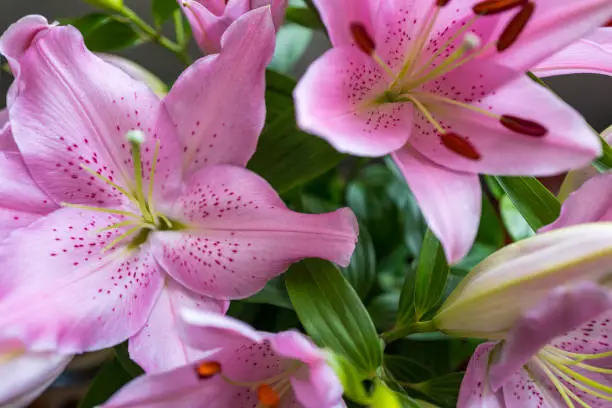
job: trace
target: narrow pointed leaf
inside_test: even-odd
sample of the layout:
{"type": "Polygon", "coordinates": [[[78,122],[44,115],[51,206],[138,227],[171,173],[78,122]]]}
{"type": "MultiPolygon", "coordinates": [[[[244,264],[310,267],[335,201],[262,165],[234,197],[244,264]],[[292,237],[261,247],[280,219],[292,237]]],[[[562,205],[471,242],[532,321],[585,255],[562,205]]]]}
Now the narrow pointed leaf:
{"type": "Polygon", "coordinates": [[[117,358],[114,359],[104,364],[98,372],[85,396],[81,401],[77,408],[91,408],[96,407],[107,401],[110,397],[124,385],[133,379],[133,378],[123,367],[117,358]]]}
{"type": "Polygon", "coordinates": [[[310,259],[294,265],[285,276],[286,284],[291,301],[307,333],[320,345],[326,347],[343,356],[365,373],[373,373],[382,363],[382,353],[381,344],[370,316],[353,288],[334,265],[326,261],[315,259],[310,259]]]}

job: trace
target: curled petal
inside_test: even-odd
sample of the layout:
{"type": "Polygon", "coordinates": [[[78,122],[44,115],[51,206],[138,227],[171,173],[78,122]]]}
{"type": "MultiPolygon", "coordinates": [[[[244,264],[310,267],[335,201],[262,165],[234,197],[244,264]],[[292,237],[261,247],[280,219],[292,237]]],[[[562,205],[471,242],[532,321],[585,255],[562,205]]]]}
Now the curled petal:
{"type": "Polygon", "coordinates": [[[460,408],[509,408],[503,403],[501,392],[493,392],[490,386],[488,376],[491,354],[497,343],[490,343],[480,344],[471,358],[461,385],[457,407],[460,408]]]}

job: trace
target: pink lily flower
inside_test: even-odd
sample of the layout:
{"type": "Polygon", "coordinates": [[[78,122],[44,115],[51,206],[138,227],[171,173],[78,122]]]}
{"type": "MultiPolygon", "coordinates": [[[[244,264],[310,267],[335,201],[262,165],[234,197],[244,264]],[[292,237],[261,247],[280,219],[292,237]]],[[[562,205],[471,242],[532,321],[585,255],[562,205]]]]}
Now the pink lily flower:
{"type": "Polygon", "coordinates": [[[380,156],[391,154],[419,202],[430,227],[440,239],[451,263],[461,259],[471,247],[476,234],[481,212],[481,189],[477,174],[534,175],[551,175],[587,164],[600,154],[601,146],[596,136],[581,116],[561,100],[526,77],[525,72],[556,52],[591,32],[612,15],[612,2],[605,0],[562,1],[552,0],[488,0],[480,2],[461,0],[403,0],[393,1],[361,0],[315,0],[334,47],[312,65],[295,90],[298,122],[302,128],[325,139],[340,151],[362,156],[380,156]]]}
{"type": "Polygon", "coordinates": [[[540,77],[544,77],[580,73],[590,73],[608,75],[612,75],[612,27],[604,27],[571,45],[544,61],[534,68],[533,72],[540,77]]]}
{"type": "Polygon", "coordinates": [[[16,77],[8,98],[10,122],[15,153],[2,162],[0,197],[1,216],[18,226],[0,244],[0,340],[19,339],[31,350],[70,354],[109,347],[129,338],[131,356],[147,371],[177,367],[201,357],[201,352],[183,344],[176,330],[176,313],[181,306],[224,313],[229,299],[246,297],[260,290],[268,280],[282,273],[292,262],[307,257],[319,257],[347,265],[357,237],[355,217],[348,208],[324,215],[299,214],[289,210],[268,183],[243,167],[254,152],[265,119],[264,73],[274,49],[274,27],[268,9],[260,8],[244,14],[225,32],[220,53],[200,60],[185,71],[162,101],[145,85],[89,52],[76,28],[51,26],[40,16],[28,16],[11,26],[0,39],[0,51],[6,56],[16,77]]]}
{"type": "Polygon", "coordinates": [[[189,344],[202,350],[212,351],[201,361],[168,372],[144,376],[136,379],[122,389],[103,406],[107,408],[165,407],[172,408],[216,408],[239,407],[278,408],[339,408],[344,406],[342,399],[343,390],[340,382],[333,370],[326,362],[326,355],[299,332],[289,331],[274,334],[258,332],[240,321],[214,314],[184,310],[182,314],[185,328],[184,334],[189,344]]]}
{"type": "Polygon", "coordinates": [[[480,345],[470,361],[461,387],[458,408],[503,408],[526,407],[553,408],[560,407],[609,407],[612,399],[612,363],[612,345],[610,341],[612,320],[612,299],[608,291],[595,284],[584,283],[555,289],[517,322],[502,342],[490,342],[480,345]]]}
{"type": "Polygon", "coordinates": [[[0,406],[7,408],[18,408],[27,406],[47,388],[63,371],[73,357],[45,352],[30,352],[24,351],[23,344],[17,341],[1,341],[0,346],[0,379],[0,406]]]}
{"type": "Polygon", "coordinates": [[[284,21],[285,13],[288,4],[288,0],[177,0],[181,6],[191,26],[194,37],[202,52],[206,54],[217,53],[221,48],[222,39],[223,35],[230,25],[241,16],[251,10],[261,7],[269,6],[276,29],[280,28],[284,21]]]}

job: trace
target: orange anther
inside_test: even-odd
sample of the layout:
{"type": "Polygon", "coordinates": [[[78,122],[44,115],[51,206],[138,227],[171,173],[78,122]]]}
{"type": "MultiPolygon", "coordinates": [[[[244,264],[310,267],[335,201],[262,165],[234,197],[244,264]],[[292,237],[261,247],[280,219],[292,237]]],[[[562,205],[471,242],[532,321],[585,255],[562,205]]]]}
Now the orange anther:
{"type": "Polygon", "coordinates": [[[260,403],[269,408],[275,408],[280,402],[280,395],[269,385],[265,384],[261,384],[257,389],[257,396],[260,403]]]}
{"type": "Polygon", "coordinates": [[[221,365],[217,362],[203,362],[196,366],[196,372],[199,378],[202,379],[209,378],[221,372],[221,365]]]}

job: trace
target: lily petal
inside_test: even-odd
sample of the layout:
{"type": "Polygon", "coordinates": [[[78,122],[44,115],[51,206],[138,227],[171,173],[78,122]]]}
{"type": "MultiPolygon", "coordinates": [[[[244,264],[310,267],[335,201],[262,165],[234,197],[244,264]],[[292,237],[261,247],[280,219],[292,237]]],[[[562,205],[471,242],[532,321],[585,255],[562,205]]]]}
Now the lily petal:
{"type": "Polygon", "coordinates": [[[10,124],[9,118],[9,114],[8,109],[0,109],[0,151],[4,152],[7,151],[14,152],[18,152],[18,149],[14,141],[10,124]]]}
{"type": "Polygon", "coordinates": [[[217,300],[193,293],[185,289],[171,278],[167,278],[163,289],[155,305],[147,322],[141,331],[129,340],[129,349],[130,357],[135,361],[148,373],[169,370],[192,363],[203,358],[207,353],[193,348],[186,344],[181,337],[178,328],[179,309],[186,308],[197,310],[204,310],[224,315],[230,302],[217,300]]]}
{"type": "Polygon", "coordinates": [[[233,406],[228,404],[231,394],[226,391],[230,387],[218,376],[205,379],[198,378],[195,364],[162,373],[138,377],[118,391],[102,408],[165,408],[169,407],[178,408],[221,408],[233,406]]]}
{"type": "Polygon", "coordinates": [[[144,325],[162,288],[163,280],[158,266],[150,254],[143,250],[120,254],[110,250],[103,255],[100,251],[126,229],[117,228],[102,232],[96,231],[126,219],[117,216],[71,209],[61,209],[35,222],[29,226],[15,231],[0,244],[0,261],[3,267],[0,277],[0,311],[1,339],[16,338],[24,342],[28,348],[37,351],[55,350],[62,353],[74,353],[110,347],[137,333],[144,325]],[[31,245],[34,236],[37,245],[31,245]]]}
{"type": "Polygon", "coordinates": [[[46,389],[62,372],[73,356],[67,356],[50,353],[25,352],[21,350],[7,355],[0,354],[1,363],[0,364],[0,377],[2,380],[0,383],[0,406],[7,408],[17,408],[26,406],[46,389]]]}
{"type": "Polygon", "coordinates": [[[268,280],[284,272],[292,263],[305,258],[316,257],[330,260],[341,265],[348,265],[354,248],[357,235],[357,224],[352,212],[345,208],[332,213],[314,215],[297,213],[289,210],[267,182],[250,171],[235,166],[207,166],[199,172],[188,182],[183,196],[178,199],[173,209],[174,217],[186,226],[186,230],[155,233],[153,237],[155,255],[158,261],[169,274],[194,292],[217,298],[240,298],[248,296],[260,290],[268,280]]]}
{"type": "Polygon", "coordinates": [[[506,66],[521,71],[526,71],[552,55],[589,34],[609,20],[612,15],[612,3],[607,0],[585,0],[568,2],[555,0],[537,0],[535,4],[535,12],[515,44],[497,56],[496,60],[506,66]]]}
{"type": "MultiPolygon", "coordinates": [[[[218,53],[221,49],[221,38],[232,22],[231,18],[223,15],[223,10],[215,10],[218,8],[205,5],[203,1],[191,0],[177,0],[189,22],[195,39],[203,53],[207,54],[218,53]]],[[[240,0],[239,3],[246,3],[246,0],[240,0]]],[[[225,8],[225,5],[220,4],[219,8],[225,8]]],[[[218,4],[224,2],[214,2],[218,4]]]]}
{"type": "Polygon", "coordinates": [[[459,261],[471,248],[477,233],[480,217],[482,203],[480,182],[477,175],[453,171],[433,163],[412,148],[407,146],[393,154],[393,158],[400,169],[417,200],[430,228],[440,240],[448,260],[452,263],[459,261]]]}
{"type": "Polygon", "coordinates": [[[491,368],[490,373],[491,384],[494,390],[498,390],[508,379],[513,373],[517,371],[541,349],[555,338],[580,326],[597,316],[612,308],[612,298],[605,289],[591,282],[580,282],[579,284],[554,289],[534,307],[526,312],[516,323],[508,334],[503,344],[499,358],[491,368]]]}
{"type": "Polygon", "coordinates": [[[543,232],[578,224],[601,221],[612,221],[612,173],[598,175],[588,180],[577,190],[572,193],[563,204],[559,218],[553,223],[539,230],[543,232]]]}
{"type": "Polygon", "coordinates": [[[461,385],[457,408],[510,408],[503,403],[501,392],[493,392],[490,387],[488,378],[489,364],[491,353],[498,343],[491,342],[485,343],[478,346],[471,358],[461,385]]]}
{"type": "Polygon", "coordinates": [[[369,33],[373,33],[372,14],[378,6],[378,1],[374,0],[338,0],[334,1],[320,0],[312,0],[318,10],[324,23],[332,43],[335,47],[352,45],[354,42],[350,29],[350,23],[357,22],[362,24],[369,33]]]}
{"type": "Polygon", "coordinates": [[[594,33],[565,48],[539,64],[532,70],[537,76],[542,77],[582,73],[589,73],[607,75],[612,75],[612,28],[600,28],[594,33]]]}
{"type": "Polygon", "coordinates": [[[258,137],[264,125],[265,117],[265,68],[272,56],[274,49],[274,28],[269,10],[265,8],[259,8],[245,14],[233,24],[224,35],[220,54],[200,59],[183,73],[163,102],[178,127],[179,135],[184,146],[184,167],[190,175],[204,166],[222,163],[244,166],[255,151],[258,137]]]}
{"type": "Polygon", "coordinates": [[[392,152],[403,146],[409,138],[412,125],[412,108],[410,104],[385,104],[375,103],[375,99],[383,97],[386,89],[382,80],[385,74],[372,58],[355,48],[342,47],[330,50],[312,64],[294,91],[297,119],[300,128],[322,137],[339,151],[369,157],[382,156],[392,152]]]}
{"type": "Polygon", "coordinates": [[[556,389],[536,365],[528,364],[529,372],[523,368],[511,374],[503,387],[504,406],[508,408],[518,407],[525,408],[554,408],[565,407],[566,405],[557,392],[551,391],[556,389]]]}
{"type": "MultiPolygon", "coordinates": [[[[178,187],[180,172],[176,171],[180,150],[174,126],[157,97],[146,85],[131,78],[120,69],[104,62],[85,48],[81,34],[74,27],[52,27],[39,33],[21,55],[7,55],[20,65],[21,71],[14,86],[19,90],[13,103],[9,105],[12,133],[33,179],[58,203],[66,201],[101,206],[125,202],[127,198],[101,179],[87,172],[82,165],[114,181],[126,189],[130,189],[133,173],[131,149],[124,136],[129,130],[140,129],[148,136],[142,146],[142,157],[145,165],[151,162],[157,141],[159,141],[161,154],[157,166],[156,196],[167,195],[175,196],[173,189],[178,187]]],[[[7,51],[13,49],[11,30],[34,29],[27,18],[19,21],[0,39],[7,51]]],[[[148,182],[149,172],[145,171],[144,180],[148,182]]]]}

